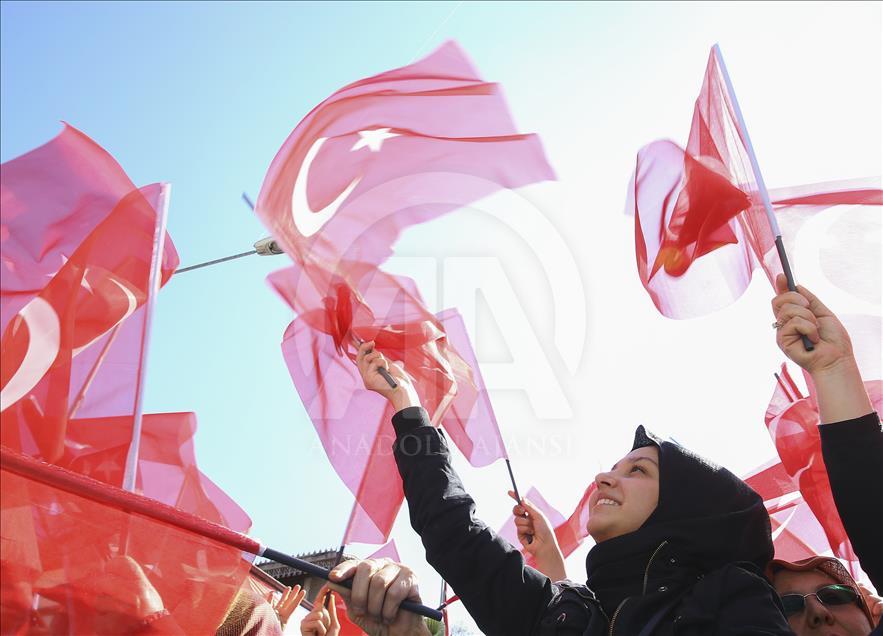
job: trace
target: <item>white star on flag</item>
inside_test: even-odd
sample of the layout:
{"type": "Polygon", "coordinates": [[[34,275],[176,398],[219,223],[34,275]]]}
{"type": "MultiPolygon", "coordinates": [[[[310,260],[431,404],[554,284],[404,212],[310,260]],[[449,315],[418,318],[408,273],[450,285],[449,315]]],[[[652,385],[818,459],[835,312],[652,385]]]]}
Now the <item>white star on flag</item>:
{"type": "Polygon", "coordinates": [[[390,132],[391,128],[381,128],[379,129],[367,130],[358,132],[360,138],[351,149],[351,151],[359,150],[364,147],[368,147],[371,152],[379,152],[383,141],[390,138],[399,136],[399,134],[390,132]]]}

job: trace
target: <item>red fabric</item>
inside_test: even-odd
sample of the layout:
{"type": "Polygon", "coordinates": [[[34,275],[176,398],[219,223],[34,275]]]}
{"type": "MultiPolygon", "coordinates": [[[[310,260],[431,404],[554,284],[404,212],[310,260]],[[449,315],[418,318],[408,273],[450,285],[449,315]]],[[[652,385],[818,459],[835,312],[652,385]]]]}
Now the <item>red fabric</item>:
{"type": "MultiPolygon", "coordinates": [[[[48,143],[3,164],[0,173],[0,248],[0,331],[4,330],[12,317],[46,286],[49,281],[83,241],[110,213],[119,201],[136,188],[118,163],[101,147],[77,129],[65,124],[63,130],[48,143]]],[[[171,239],[166,235],[166,262],[163,268],[171,271],[178,265],[171,239]]],[[[144,196],[153,201],[156,195],[146,192],[144,196]]]]}
{"type": "Polygon", "coordinates": [[[338,354],[333,338],[310,327],[300,316],[291,323],[285,333],[282,344],[283,355],[296,388],[334,469],[356,498],[355,507],[344,542],[382,543],[386,541],[404,497],[400,478],[390,451],[395,436],[391,426],[392,409],[382,397],[364,389],[358,370],[351,360],[338,354]]]}
{"type": "Polygon", "coordinates": [[[395,562],[401,562],[401,560],[394,540],[390,540],[388,543],[382,546],[368,557],[374,559],[387,558],[395,562]]]}
{"type": "Polygon", "coordinates": [[[390,450],[394,435],[390,422],[393,412],[380,396],[364,390],[355,362],[355,339],[375,342],[376,349],[395,362],[400,362],[413,381],[421,401],[434,424],[442,423],[470,461],[480,466],[504,455],[503,443],[460,316],[451,310],[438,318],[427,310],[412,280],[393,276],[365,263],[347,262],[336,274],[316,265],[306,263],[271,274],[268,281],[299,315],[284,335],[282,349],[291,377],[335,470],[357,499],[343,542],[381,543],[386,540],[402,501],[401,482],[390,450]],[[450,343],[444,329],[450,328],[457,344],[450,343]],[[471,358],[468,363],[458,352],[459,348],[471,358]]]}
{"type": "Polygon", "coordinates": [[[565,522],[555,527],[556,539],[565,558],[576,549],[588,535],[587,526],[590,514],[589,503],[589,498],[596,488],[596,484],[592,482],[587,488],[574,510],[565,522]]]}
{"type": "MultiPolygon", "coordinates": [[[[243,510],[197,467],[194,440],[197,425],[195,413],[164,413],[143,415],[141,441],[135,489],[138,493],[239,532],[248,532],[252,521],[243,510]]],[[[128,450],[132,435],[132,418],[127,416],[102,418],[76,419],[69,420],[66,438],[65,451],[58,465],[114,486],[121,484],[128,450]]]]}
{"type": "MultiPolygon", "coordinates": [[[[670,318],[688,318],[706,314],[732,303],[748,288],[754,268],[761,267],[772,282],[782,270],[773,237],[760,197],[757,181],[750,165],[744,135],[737,124],[732,99],[728,93],[713,49],[708,61],[704,81],[695,107],[686,151],[669,141],[656,141],[638,151],[632,206],[635,216],[635,237],[638,272],[642,283],[659,311],[670,318]]],[[[843,182],[768,192],[788,251],[793,261],[793,242],[805,220],[835,205],[857,206],[883,206],[883,192],[877,183],[851,187],[843,182]]],[[[837,249],[843,252],[867,251],[867,227],[846,236],[845,232],[837,237],[837,249]]],[[[857,267],[831,279],[836,285],[848,288],[856,279],[857,267]]],[[[851,214],[847,222],[864,223],[851,214]]]]}
{"type": "Polygon", "coordinates": [[[34,478],[8,471],[5,464],[0,482],[2,515],[0,519],[0,602],[4,633],[20,633],[29,629],[49,633],[134,633],[140,624],[135,602],[139,592],[146,593],[145,578],[183,633],[213,633],[221,622],[229,604],[248,573],[249,563],[242,559],[240,551],[175,526],[53,487],[34,478]],[[136,564],[120,571],[120,561],[136,564]]]}
{"type": "Polygon", "coordinates": [[[359,80],[335,92],[304,117],[279,150],[266,175],[255,207],[258,215],[287,253],[297,262],[308,257],[332,267],[342,258],[380,265],[391,253],[392,246],[403,228],[433,218],[503,189],[555,178],[536,136],[517,134],[498,85],[483,82],[460,48],[450,41],[425,58],[407,66],[359,80]]]}
{"type": "MultiPolygon", "coordinates": [[[[764,418],[785,472],[798,487],[804,503],[796,501],[794,506],[780,505],[773,515],[774,525],[784,526],[787,521],[787,528],[792,536],[787,536],[788,546],[780,557],[778,543],[776,557],[788,560],[832,551],[834,555],[848,561],[855,573],[858,565],[835,505],[822,454],[818,428],[820,420],[817,406],[813,397],[804,397],[788,372],[784,364],[764,418]]],[[[883,407],[883,381],[865,382],[877,410],[883,407]]]]}
{"type": "MultiPolygon", "coordinates": [[[[81,387],[95,381],[91,373],[78,374],[75,362],[78,355],[88,350],[92,356],[99,340],[143,305],[151,288],[149,278],[156,218],[154,207],[138,190],[133,190],[120,200],[109,215],[84,239],[58,272],[6,327],[1,340],[3,409],[2,440],[4,444],[55,462],[63,452],[66,423],[78,401],[78,379],[81,387]]],[[[135,385],[127,381],[130,399],[122,411],[133,414],[135,385]]],[[[144,329],[136,339],[138,347],[134,365],[140,367],[140,344],[144,329]]],[[[92,368],[104,357],[102,347],[92,368]]],[[[166,281],[171,271],[162,271],[162,278],[166,281]]]]}
{"type": "Polygon", "coordinates": [[[476,467],[486,466],[499,459],[508,457],[493,409],[488,391],[484,383],[476,356],[461,316],[456,309],[448,309],[437,316],[446,335],[449,354],[447,358],[456,381],[456,393],[441,420],[441,424],[450,438],[471,464],[476,467]]]}

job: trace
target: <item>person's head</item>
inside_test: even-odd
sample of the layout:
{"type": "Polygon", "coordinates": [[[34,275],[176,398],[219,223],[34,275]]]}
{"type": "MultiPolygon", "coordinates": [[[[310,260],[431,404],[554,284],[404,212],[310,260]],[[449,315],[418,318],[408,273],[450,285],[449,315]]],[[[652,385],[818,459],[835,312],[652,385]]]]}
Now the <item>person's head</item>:
{"type": "Polygon", "coordinates": [[[589,514],[586,530],[597,542],[586,567],[596,570],[602,564],[615,562],[630,550],[653,550],[664,540],[696,566],[709,569],[736,562],[751,562],[762,572],[773,556],[769,517],[761,498],[740,479],[729,471],[695,454],[676,443],[658,438],[641,427],[636,430],[632,450],[615,464],[612,469],[596,476],[597,491],[589,497],[589,514]]]}
{"type": "Polygon", "coordinates": [[[598,489],[590,496],[589,503],[590,514],[586,530],[597,543],[635,531],[641,527],[657,507],[659,496],[659,449],[652,445],[634,449],[618,461],[609,471],[600,473],[594,478],[598,489]]]}
{"type": "Polygon", "coordinates": [[[854,580],[838,560],[827,557],[814,557],[792,563],[787,561],[775,560],[771,562],[768,572],[776,590],[782,599],[786,617],[791,628],[797,636],[810,636],[816,634],[847,636],[866,636],[873,627],[871,614],[854,580]]]}

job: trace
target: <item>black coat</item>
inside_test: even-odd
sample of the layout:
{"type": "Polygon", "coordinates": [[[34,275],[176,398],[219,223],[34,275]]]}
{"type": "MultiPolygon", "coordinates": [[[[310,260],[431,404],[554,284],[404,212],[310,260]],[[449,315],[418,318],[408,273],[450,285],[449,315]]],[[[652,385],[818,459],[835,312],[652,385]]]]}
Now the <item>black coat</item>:
{"type": "Polygon", "coordinates": [[[862,567],[878,591],[883,591],[883,432],[877,412],[873,412],[862,417],[838,423],[819,426],[823,456],[836,506],[850,541],[862,567]]]}
{"type": "MultiPolygon", "coordinates": [[[[411,407],[396,414],[393,421],[397,436],[393,451],[403,482],[412,526],[422,538],[428,561],[454,589],[482,631],[490,635],[567,635],[580,636],[666,634],[791,635],[776,594],[759,572],[772,553],[768,518],[755,517],[718,520],[711,543],[685,542],[682,534],[691,528],[679,527],[672,517],[691,498],[681,491],[686,484],[675,483],[676,470],[665,471],[677,465],[704,470],[706,482],[721,470],[666,442],[660,448],[660,504],[647,523],[649,532],[641,530],[600,543],[587,556],[588,584],[554,583],[536,570],[525,565],[522,554],[474,517],[475,505],[452,468],[444,433],[430,425],[425,410],[411,407]],[[711,556],[717,545],[737,545],[736,553],[747,555],[741,564],[711,556]],[[742,538],[742,529],[759,537],[759,541],[742,538]]],[[[635,445],[660,444],[640,428],[635,445]]],[[[744,499],[754,496],[765,516],[760,498],[747,488],[736,494],[744,499]]],[[[708,526],[699,518],[696,529],[708,526]]]]}

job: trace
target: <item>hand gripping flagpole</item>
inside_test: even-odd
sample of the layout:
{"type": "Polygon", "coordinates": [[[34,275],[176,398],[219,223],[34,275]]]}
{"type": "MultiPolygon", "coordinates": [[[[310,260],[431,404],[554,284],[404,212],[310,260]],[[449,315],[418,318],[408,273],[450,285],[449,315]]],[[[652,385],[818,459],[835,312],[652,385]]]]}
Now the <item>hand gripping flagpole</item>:
{"type": "MultiPolygon", "coordinates": [[[[168,524],[255,556],[261,556],[325,580],[329,579],[329,570],[265,546],[253,538],[139,494],[122,490],[84,475],[23,455],[4,446],[0,446],[0,467],[23,477],[125,512],[140,515],[162,523],[168,524]]],[[[416,614],[441,621],[442,612],[412,601],[403,601],[401,608],[416,614]]],[[[334,584],[351,589],[353,580],[334,582],[334,584]]]]}
{"type": "MultiPolygon", "coordinates": [[[[734,108],[740,131],[743,136],[751,165],[770,227],[775,237],[775,244],[786,279],[788,290],[797,291],[793,276],[783,243],[780,229],[772,208],[769,196],[744,120],[734,89],[718,44],[715,44],[712,49],[722,73],[728,92],[734,108]]],[[[802,335],[802,340],[806,351],[814,351],[814,346],[806,335],[802,335]]]]}

